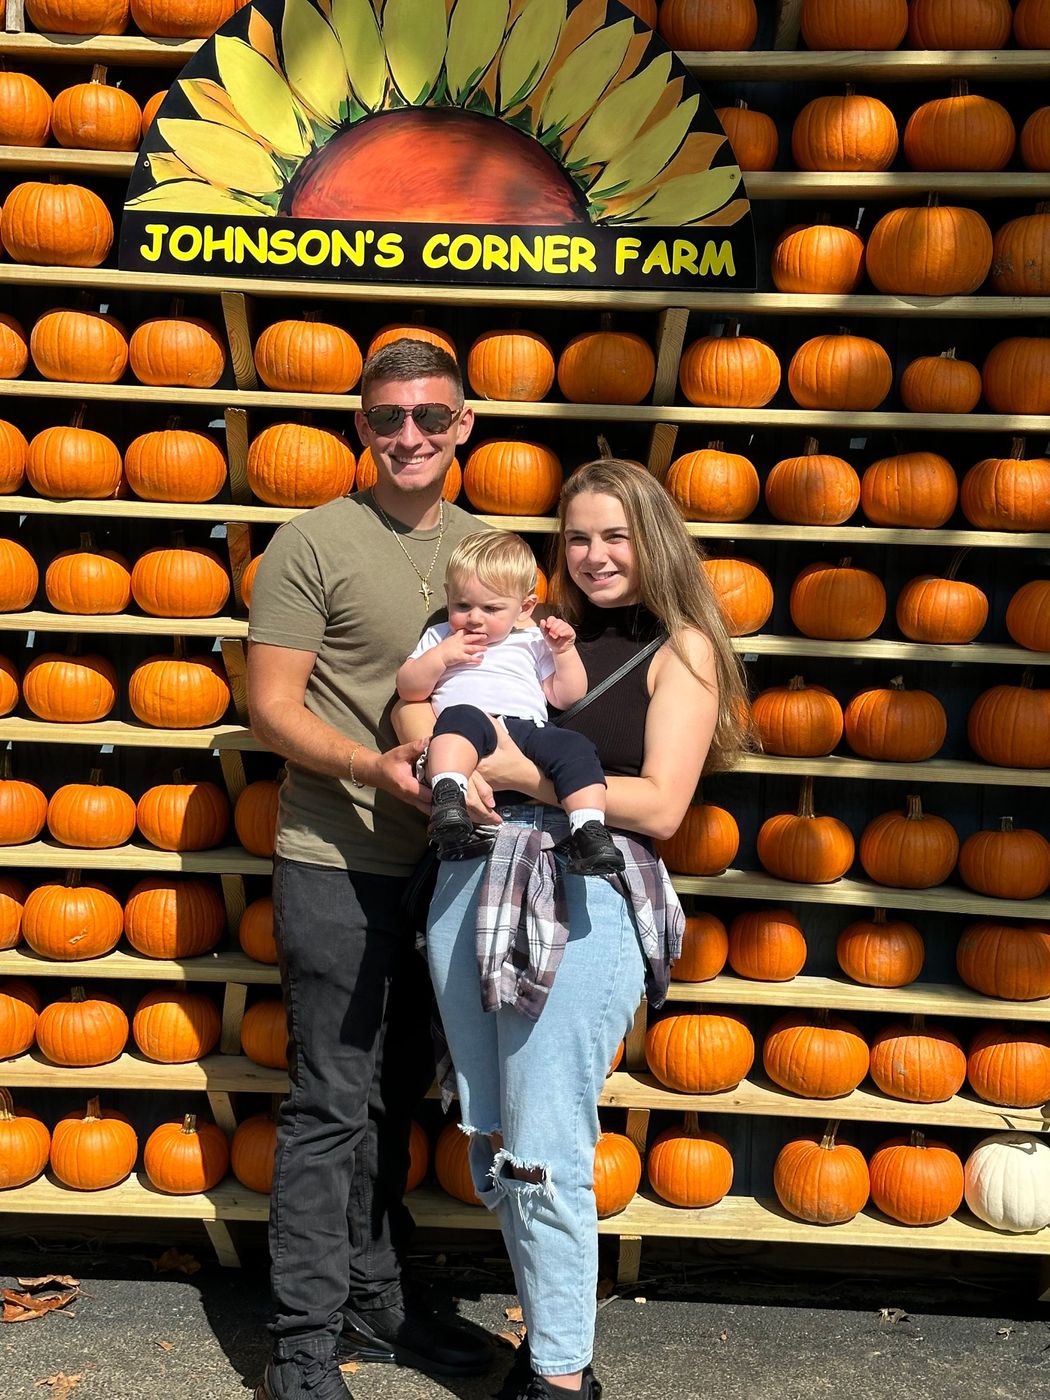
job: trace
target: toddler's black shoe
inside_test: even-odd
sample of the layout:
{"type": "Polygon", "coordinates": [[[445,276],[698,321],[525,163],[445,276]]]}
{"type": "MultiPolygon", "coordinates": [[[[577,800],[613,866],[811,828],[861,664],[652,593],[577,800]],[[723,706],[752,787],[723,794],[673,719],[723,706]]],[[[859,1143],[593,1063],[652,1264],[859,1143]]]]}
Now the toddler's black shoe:
{"type": "Polygon", "coordinates": [[[572,833],[569,840],[570,858],[566,867],[566,873],[580,875],[602,875],[622,872],[626,866],[623,855],[617,848],[607,827],[596,819],[586,822],[572,833]]]}
{"type": "Polygon", "coordinates": [[[445,778],[438,782],[433,789],[428,835],[441,856],[471,840],[473,826],[467,810],[463,791],[453,779],[445,778]]]}

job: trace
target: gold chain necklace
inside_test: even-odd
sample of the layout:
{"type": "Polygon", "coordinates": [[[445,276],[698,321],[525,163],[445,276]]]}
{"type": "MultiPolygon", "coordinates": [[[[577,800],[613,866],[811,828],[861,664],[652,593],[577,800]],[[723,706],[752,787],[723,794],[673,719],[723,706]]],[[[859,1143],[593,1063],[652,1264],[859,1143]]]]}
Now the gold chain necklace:
{"type": "Polygon", "coordinates": [[[437,561],[442,544],[445,527],[443,507],[443,500],[439,500],[439,535],[433,556],[425,574],[420,573],[403,541],[376,498],[373,491],[373,504],[408,561],[420,584],[419,592],[424,602],[428,615],[433,591],[428,583],[437,561]]]}

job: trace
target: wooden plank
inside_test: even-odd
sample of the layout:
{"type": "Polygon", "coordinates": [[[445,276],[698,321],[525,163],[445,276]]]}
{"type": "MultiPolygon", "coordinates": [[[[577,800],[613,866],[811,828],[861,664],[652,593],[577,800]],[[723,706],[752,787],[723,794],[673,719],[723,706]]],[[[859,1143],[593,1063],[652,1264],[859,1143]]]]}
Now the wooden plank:
{"type": "MultiPolygon", "coordinates": [[[[246,906],[246,897],[243,876],[225,874],[220,877],[227,920],[227,928],[232,942],[236,942],[240,925],[246,906]]],[[[280,980],[278,975],[264,979],[256,978],[239,980],[276,982],[280,980]]],[[[272,973],[277,973],[277,968],[271,968],[272,973]]]]}
{"type": "MultiPolygon", "coordinates": [[[[736,540],[810,541],[815,545],[830,541],[871,545],[898,545],[920,547],[983,548],[1050,550],[1050,533],[995,532],[972,529],[929,530],[879,527],[861,524],[832,527],[787,525],[776,522],[750,523],[690,522],[685,527],[694,537],[736,540]]],[[[11,495],[4,498],[5,507],[15,513],[38,515],[125,519],[139,518],[171,520],[173,504],[135,501],[53,501],[32,497],[11,495]]],[[[219,522],[242,521],[248,523],[279,524],[303,514],[302,510],[270,506],[213,503],[202,505],[178,505],[180,519],[219,522]]],[[[553,534],[558,529],[555,517],[498,516],[479,514],[478,520],[493,527],[534,534],[553,534]]],[[[655,424],[654,433],[674,425],[655,424]]]]}
{"type": "Polygon", "coordinates": [[[778,51],[793,51],[797,48],[801,24],[802,0],[777,0],[776,22],[773,48],[778,51]]]}
{"type": "Polygon", "coordinates": [[[234,1111],[231,1094],[225,1092],[212,1091],[206,1094],[215,1123],[230,1137],[235,1132],[237,1125],[237,1119],[234,1111]]]}
{"type": "Polygon", "coordinates": [[[158,871],[182,871],[188,873],[227,873],[249,875],[269,875],[272,868],[270,861],[249,855],[242,847],[223,847],[197,852],[170,852],[135,843],[108,850],[79,849],[60,846],[56,842],[39,840],[14,847],[0,847],[0,868],[14,869],[20,866],[36,869],[111,869],[148,872],[158,871]]]}
{"type": "MultiPolygon", "coordinates": [[[[660,312],[656,340],[656,368],[651,402],[656,405],[673,405],[677,394],[679,370],[682,350],[688,326],[689,311],[681,308],[673,307],[660,312]]],[[[676,424],[660,422],[652,425],[647,460],[648,470],[662,482],[672,458],[677,432],[676,424]]]]}
{"type": "Polygon", "coordinates": [[[651,1115],[649,1109],[629,1109],[626,1116],[626,1135],[634,1145],[643,1161],[646,1157],[648,1129],[651,1115]]]}
{"type": "Polygon", "coordinates": [[[1047,54],[1039,50],[807,51],[752,51],[740,52],[679,52],[680,61],[701,81],[725,82],[728,73],[736,83],[763,81],[780,82],[819,81],[834,83],[858,80],[902,82],[943,81],[953,77],[1007,82],[1044,79],[1047,71],[1047,54]]]}
{"type": "Polygon", "coordinates": [[[732,772],[838,779],[860,778],[881,781],[899,781],[961,785],[1039,787],[1046,786],[1047,776],[1045,770],[998,767],[987,764],[957,760],[929,760],[919,764],[882,762],[855,758],[848,755],[832,755],[822,758],[796,758],[759,754],[744,754],[732,772]]]}
{"type": "Polygon", "coordinates": [[[287,1073],[283,1070],[265,1068],[237,1054],[214,1054],[187,1064],[161,1064],[148,1060],[137,1052],[125,1053],[107,1065],[78,1068],[63,1067],[49,1064],[36,1049],[16,1058],[3,1061],[4,1083],[20,1087],[49,1088],[76,1088],[144,1090],[179,1090],[258,1093],[265,1094],[284,1093],[287,1088],[287,1073]]]}
{"type": "Polygon", "coordinates": [[[24,0],[6,0],[5,9],[5,30],[10,34],[20,34],[25,30],[24,0]]]}
{"type": "Polygon", "coordinates": [[[98,151],[52,147],[24,147],[0,145],[0,170],[10,171],[24,179],[41,179],[50,174],[60,174],[67,179],[111,177],[127,182],[135,166],[137,152],[98,151]]]}
{"type": "Polygon", "coordinates": [[[219,637],[224,636],[238,637],[247,635],[247,620],[227,617],[190,618],[161,618],[130,615],[77,615],[39,611],[0,614],[0,632],[34,631],[118,636],[122,635],[219,637]]]}
{"type": "Polygon", "coordinates": [[[120,36],[66,35],[28,33],[0,35],[0,55],[10,56],[25,63],[48,62],[182,68],[201,46],[202,40],[178,40],[131,35],[120,36]]]}
{"type": "Polygon", "coordinates": [[[625,1047],[624,1064],[627,1069],[643,1069],[647,1067],[645,1048],[645,1042],[647,1027],[647,1009],[644,1000],[638,1007],[631,1027],[625,1039],[625,1047]]]}
{"type": "Polygon", "coordinates": [[[247,985],[230,982],[226,986],[223,1005],[220,1050],[225,1055],[238,1055],[241,1050],[241,1028],[244,1016],[248,989],[247,985]]]}
{"type": "Polygon", "coordinates": [[[3,1194],[0,1198],[0,1211],[19,1213],[76,1217],[144,1217],[156,1219],[189,1219],[207,1222],[217,1220],[252,1220],[266,1222],[269,1211],[269,1196],[247,1190],[230,1177],[205,1194],[175,1196],[157,1191],[142,1172],[133,1175],[115,1187],[93,1192],[75,1191],[46,1176],[28,1185],[3,1194]]]}
{"type": "Polygon", "coordinates": [[[108,744],[119,747],[174,749],[233,749],[243,751],[265,751],[245,726],[233,724],[207,727],[199,730],[179,730],[157,729],[135,723],[119,721],[105,721],[94,724],[64,724],[13,717],[0,718],[0,744],[7,742],[53,743],[96,746],[108,744]]]}
{"type": "Polygon", "coordinates": [[[671,980],[667,1002],[785,1007],[830,1008],[858,1013],[877,1011],[898,1015],[927,1014],[932,1017],[953,1016],[1023,1022],[1050,1023],[1050,998],[1021,1002],[987,997],[960,984],[916,982],[900,988],[875,988],[854,983],[843,977],[800,975],[787,982],[772,983],[751,981],[726,971],[703,983],[693,983],[671,980]]]}
{"type": "Polygon", "coordinates": [[[813,638],[766,635],[757,634],[732,639],[733,649],[742,654],[769,654],[789,656],[815,656],[823,658],[903,659],[916,663],[926,661],[1006,665],[1021,667],[1050,665],[1050,653],[1032,652],[1016,646],[975,643],[960,646],[924,644],[877,639],[844,642],[813,638]]]}
{"type": "Polygon", "coordinates": [[[226,1224],[221,1221],[205,1220],[203,1223],[220,1265],[224,1267],[241,1268],[241,1261],[232,1236],[226,1224]]]}
{"type": "MultiPolygon", "coordinates": [[[[121,947],[101,957],[75,961],[53,961],[39,957],[24,944],[12,949],[0,951],[0,976],[61,978],[67,981],[73,975],[86,978],[98,977],[123,981],[153,981],[221,984],[231,980],[243,983],[279,986],[280,978],[277,966],[259,963],[237,950],[222,950],[191,959],[173,960],[148,958],[128,948],[121,947]]],[[[227,876],[223,880],[237,880],[241,877],[227,876]]]]}
{"type": "Polygon", "coordinates": [[[881,886],[868,880],[844,878],[829,884],[811,885],[780,880],[762,871],[731,869],[719,876],[705,877],[674,875],[672,881],[678,892],[698,895],[771,901],[777,903],[788,901],[838,905],[846,907],[928,910],[980,915],[995,918],[1015,917],[1045,919],[1050,915],[1050,901],[1043,899],[1031,901],[996,899],[976,894],[953,885],[944,885],[925,890],[905,890],[881,886]]]}
{"type": "MultiPolygon", "coordinates": [[[[221,639],[221,650],[236,714],[242,724],[247,725],[249,720],[247,684],[247,659],[244,641],[227,636],[221,639]]],[[[255,746],[261,751],[265,751],[264,747],[260,744],[255,746]]]]}
{"type": "Polygon", "coordinates": [[[247,779],[243,759],[239,752],[232,750],[224,750],[220,755],[220,765],[231,806],[235,806],[237,800],[247,784],[247,779]]]}
{"type": "Polygon", "coordinates": [[[249,524],[240,522],[227,522],[226,527],[227,548],[230,560],[233,591],[236,606],[240,609],[245,607],[242,590],[242,578],[251,558],[251,528],[249,524]]]}
{"type": "Polygon", "coordinates": [[[663,483],[674,456],[678,433],[677,425],[670,423],[653,424],[650,434],[646,465],[650,473],[663,483]]]}
{"type": "Polygon", "coordinates": [[[221,301],[237,389],[257,389],[259,383],[254,360],[254,340],[251,329],[249,303],[245,295],[240,291],[222,290],[221,301]]]}
{"type": "MultiPolygon", "coordinates": [[[[503,308],[521,306],[524,297],[530,309],[644,311],[660,312],[667,306],[667,292],[592,288],[530,287],[526,289],[357,283],[249,278],[237,279],[238,290],[259,297],[303,298],[369,305],[403,299],[421,307],[435,306],[503,308]]],[[[1050,298],[1026,296],[901,297],[873,294],[807,295],[731,290],[686,292],[674,291],[675,304],[693,311],[810,317],[815,314],[931,319],[988,317],[1003,319],[1045,317],[1050,298]]],[[[7,263],[0,265],[0,283],[95,290],[112,293],[113,269],[74,269],[7,263]]],[[[215,276],[120,272],[121,290],[180,295],[215,295],[219,282],[215,276]]],[[[940,71],[938,82],[948,76],[940,71]]]]}
{"type": "Polygon", "coordinates": [[[619,1286],[629,1286],[637,1283],[640,1271],[642,1238],[638,1235],[620,1235],[619,1244],[616,1281],[619,1286]]]}
{"type": "Polygon", "coordinates": [[[1016,1109],[988,1105],[971,1095],[957,1095],[942,1104],[918,1104],[892,1099],[875,1089],[862,1087],[835,1099],[808,1099],[790,1094],[764,1079],[757,1070],[735,1087],[718,1093],[699,1094],[685,1093],[665,1088],[651,1073],[617,1071],[607,1079],[600,1101],[602,1105],[629,1109],[642,1107],[680,1113],[693,1110],[708,1115],[749,1116],[753,1115],[790,1119],[835,1119],[928,1127],[971,1127],[987,1132],[1011,1129],[1033,1132],[1047,1129],[1044,1108],[1016,1109]]]}
{"type": "MultiPolygon", "coordinates": [[[[252,501],[252,495],[248,484],[247,461],[249,438],[247,415],[243,408],[226,407],[224,414],[230,492],[234,503],[246,505],[252,501]]],[[[225,402],[230,396],[225,394],[221,396],[225,402]]]]}

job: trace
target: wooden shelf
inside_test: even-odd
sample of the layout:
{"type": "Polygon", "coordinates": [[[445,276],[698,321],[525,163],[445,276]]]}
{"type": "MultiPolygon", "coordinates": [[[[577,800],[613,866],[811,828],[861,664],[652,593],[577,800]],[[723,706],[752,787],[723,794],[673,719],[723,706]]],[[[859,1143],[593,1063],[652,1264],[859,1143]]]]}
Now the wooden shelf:
{"type": "MultiPolygon", "coordinates": [[[[469,399],[465,401],[480,418],[510,419],[516,423],[562,421],[602,424],[610,422],[649,425],[672,422],[682,426],[757,426],[832,429],[844,432],[895,430],[1036,435],[1050,431],[1050,416],[983,414],[924,414],[899,411],[846,412],[789,408],[701,408],[678,405],[619,405],[577,404],[552,401],[525,403],[469,399]]],[[[0,398],[55,399],[62,401],[183,405],[202,404],[224,410],[229,407],[264,408],[284,415],[291,411],[317,411],[354,412],[360,405],[359,395],[277,393],[260,390],[171,388],[126,384],[83,384],[24,379],[0,380],[0,398]]],[[[1042,315],[1050,315],[1050,301],[1047,297],[1042,315]]]]}
{"type": "Polygon", "coordinates": [[[991,1106],[970,1095],[957,1095],[942,1104],[916,1104],[890,1098],[874,1088],[860,1087],[849,1094],[833,1099],[808,1099],[788,1093],[763,1078],[758,1059],[752,1074],[733,1089],[711,1094],[688,1094],[666,1088],[650,1072],[616,1072],[608,1078],[599,1103],[607,1107],[660,1109],[675,1112],[697,1111],[705,1114],[752,1115],[775,1118],[862,1121],[925,1127],[969,1127],[988,1132],[1010,1129],[1038,1131],[1046,1127],[1044,1108],[1016,1109],[991,1106]]]}
{"type": "MultiPolygon", "coordinates": [[[[655,291],[590,288],[541,288],[513,289],[412,284],[332,282],[239,277],[225,286],[258,297],[300,298],[309,303],[334,299],[344,304],[404,301],[413,306],[485,307],[620,310],[627,312],[663,311],[670,305],[719,317],[728,312],[748,315],[866,317],[973,319],[978,316],[995,319],[1045,317],[1050,311],[1050,297],[1013,296],[903,297],[868,294],[828,295],[789,295],[776,292],[718,291],[655,291]]],[[[7,263],[0,265],[0,284],[55,288],[69,296],[69,289],[96,291],[108,301],[113,295],[115,275],[119,276],[119,290],[127,292],[152,292],[162,296],[203,294],[215,297],[224,285],[219,278],[201,275],[187,276],[120,271],[110,268],[83,269],[7,263]]]]}
{"type": "Polygon", "coordinates": [[[200,618],[174,618],[141,616],[125,614],[99,615],[66,614],[39,610],[20,613],[0,613],[0,632],[20,632],[25,631],[120,636],[141,635],[159,637],[169,636],[220,637],[243,638],[247,636],[248,620],[223,616],[200,618]]]}
{"type": "Polygon", "coordinates": [[[233,724],[212,726],[197,730],[156,729],[143,725],[119,721],[106,721],[94,724],[57,724],[39,720],[8,717],[0,720],[0,745],[9,741],[23,743],[62,743],[93,746],[112,745],[116,747],[267,752],[245,727],[233,724]]]}
{"type": "Polygon", "coordinates": [[[2,32],[0,36],[0,55],[21,59],[25,63],[52,62],[182,68],[200,48],[202,41],[149,38],[141,35],[105,36],[2,32]]]}
{"type": "MultiPolygon", "coordinates": [[[[745,754],[731,773],[754,773],[778,776],[810,776],[820,779],[856,779],[987,786],[1045,787],[1048,778],[1044,769],[1000,768],[981,763],[947,759],[912,763],[877,762],[846,755],[833,755],[821,758],[797,758],[758,754],[745,754]]],[[[0,739],[3,735],[5,722],[0,721],[0,739]]]]}
{"type": "MultiPolygon", "coordinates": [[[[844,878],[828,884],[805,884],[781,880],[762,871],[730,869],[720,876],[700,877],[675,874],[671,882],[680,893],[705,896],[767,901],[779,904],[790,902],[826,904],[865,909],[881,907],[890,910],[931,910],[1001,918],[1046,919],[1050,914],[1050,901],[1044,898],[1029,901],[998,899],[973,893],[959,886],[944,885],[924,890],[906,890],[879,885],[869,880],[844,878]]],[[[818,801],[818,811],[825,806],[818,801]]]]}
{"type": "Polygon", "coordinates": [[[73,961],[52,961],[38,956],[24,944],[0,953],[0,976],[63,978],[74,981],[93,978],[120,980],[198,983],[234,983],[280,986],[280,974],[277,966],[261,963],[248,957],[239,950],[224,950],[178,961],[149,958],[129,948],[122,947],[102,957],[73,961]]]}
{"type": "Polygon", "coordinates": [[[133,843],[105,850],[80,849],[62,846],[55,842],[39,840],[16,846],[0,847],[0,868],[123,870],[131,872],[174,871],[201,874],[269,875],[273,868],[270,860],[252,856],[240,846],[193,852],[171,852],[133,843]]]}
{"type": "MultiPolygon", "coordinates": [[[[986,997],[960,984],[915,983],[899,988],[866,987],[842,977],[800,975],[787,982],[757,982],[726,972],[702,983],[670,982],[668,1002],[677,1003],[822,1008],[826,1007],[855,1013],[884,1012],[899,1016],[922,1014],[1039,1023],[1050,1021],[1050,997],[1034,1002],[1018,1002],[986,997]]],[[[5,966],[0,955],[0,971],[5,966]]]]}
{"type": "Polygon", "coordinates": [[[213,1054],[187,1064],[160,1064],[145,1058],[136,1050],[123,1054],[109,1064],[83,1067],[64,1067],[49,1063],[36,1048],[16,1058],[0,1061],[4,1084],[11,1087],[58,1088],[86,1088],[93,1092],[100,1090],[168,1090],[284,1094],[289,1086],[286,1070],[266,1068],[239,1054],[213,1054]]]}
{"type": "MultiPolygon", "coordinates": [[[[788,170],[745,173],[745,184],[751,201],[822,199],[849,201],[916,198],[935,191],[943,197],[971,200],[1005,198],[1042,200],[1050,196],[1050,172],[1012,171],[986,172],[941,172],[903,171],[842,173],[788,170]]],[[[68,177],[113,177],[128,181],[138,161],[138,152],[83,150],[56,146],[28,147],[0,145],[0,169],[38,177],[40,172],[60,173],[68,177]]]]}

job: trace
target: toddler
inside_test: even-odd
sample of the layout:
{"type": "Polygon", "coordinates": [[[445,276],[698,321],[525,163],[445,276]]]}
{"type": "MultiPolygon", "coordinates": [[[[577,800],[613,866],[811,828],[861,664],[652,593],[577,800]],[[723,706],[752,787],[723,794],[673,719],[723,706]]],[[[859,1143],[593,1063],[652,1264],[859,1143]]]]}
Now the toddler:
{"type": "Polygon", "coordinates": [[[526,543],[515,535],[497,531],[471,535],[461,542],[449,560],[445,581],[449,621],[427,629],[411,656],[400,667],[396,680],[399,696],[406,701],[431,700],[437,719],[427,756],[427,774],[433,791],[429,834],[442,857],[469,841],[473,830],[465,801],[470,773],[497,745],[496,716],[523,753],[553,782],[558,800],[568,815],[571,835],[568,874],[599,875],[623,870],[624,862],[605,825],[606,780],[593,745],[582,735],[547,722],[547,703],[563,711],[583,697],[588,687],[586,672],[575,646],[575,631],[564,619],[546,618],[537,625],[522,626],[537,605],[535,561],[526,543]]]}

